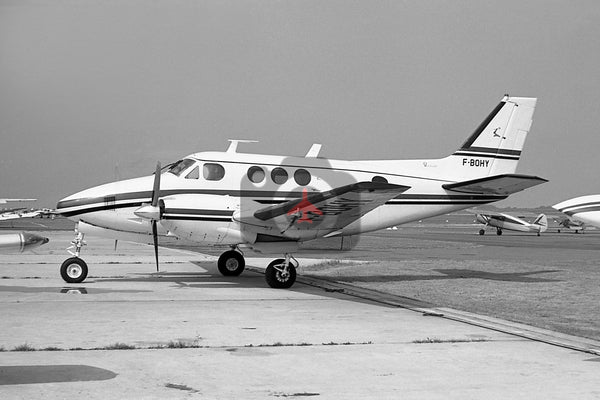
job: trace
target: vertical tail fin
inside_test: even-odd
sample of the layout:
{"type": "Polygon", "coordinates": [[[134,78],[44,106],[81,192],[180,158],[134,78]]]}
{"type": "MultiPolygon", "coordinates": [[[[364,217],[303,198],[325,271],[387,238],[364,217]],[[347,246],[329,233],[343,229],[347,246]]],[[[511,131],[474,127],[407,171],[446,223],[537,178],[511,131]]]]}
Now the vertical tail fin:
{"type": "Polygon", "coordinates": [[[533,113],[537,102],[537,98],[509,97],[507,94],[457,151],[445,159],[448,164],[446,169],[458,171],[455,180],[459,181],[500,174],[511,174],[515,172],[526,137],[531,127],[533,113]]]}
{"type": "Polygon", "coordinates": [[[538,225],[540,228],[540,232],[543,232],[547,230],[548,224],[547,218],[545,214],[540,214],[533,222],[532,224],[534,225],[538,225]]]}

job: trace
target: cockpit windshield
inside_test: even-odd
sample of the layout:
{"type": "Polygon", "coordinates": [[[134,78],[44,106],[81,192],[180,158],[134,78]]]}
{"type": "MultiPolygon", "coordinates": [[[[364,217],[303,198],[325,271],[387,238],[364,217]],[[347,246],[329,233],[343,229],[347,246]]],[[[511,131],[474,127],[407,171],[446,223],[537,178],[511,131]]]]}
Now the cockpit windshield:
{"type": "Polygon", "coordinates": [[[191,159],[184,159],[179,161],[178,161],[171,166],[168,171],[169,172],[177,176],[180,176],[182,172],[189,168],[191,166],[195,163],[195,161],[191,159]]]}

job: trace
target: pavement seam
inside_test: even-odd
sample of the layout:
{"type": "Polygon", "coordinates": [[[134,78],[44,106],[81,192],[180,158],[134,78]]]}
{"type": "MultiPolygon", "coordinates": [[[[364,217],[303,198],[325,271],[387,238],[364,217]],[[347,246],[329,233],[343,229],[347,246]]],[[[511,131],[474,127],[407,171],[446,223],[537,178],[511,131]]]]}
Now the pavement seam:
{"type": "MultiPolygon", "coordinates": [[[[467,324],[535,341],[590,354],[600,355],[600,342],[590,339],[573,336],[512,322],[447,308],[441,308],[421,300],[385,293],[370,289],[363,288],[340,282],[327,278],[303,275],[298,275],[297,283],[319,288],[331,293],[337,293],[395,307],[399,307],[428,316],[433,316],[467,324]]],[[[253,272],[264,273],[263,269],[252,267],[245,267],[253,272]]]]}

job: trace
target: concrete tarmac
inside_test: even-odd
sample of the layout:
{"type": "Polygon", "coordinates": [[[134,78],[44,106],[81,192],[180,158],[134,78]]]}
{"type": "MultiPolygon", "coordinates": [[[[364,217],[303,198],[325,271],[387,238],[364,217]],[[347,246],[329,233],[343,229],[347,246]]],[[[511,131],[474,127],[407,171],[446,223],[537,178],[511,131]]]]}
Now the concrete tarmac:
{"type": "Polygon", "coordinates": [[[532,399],[600,399],[600,353],[594,341],[587,340],[575,350],[567,344],[578,340],[558,334],[556,346],[519,335],[526,327],[480,317],[489,327],[478,326],[475,316],[456,312],[457,318],[447,319],[455,310],[428,309],[426,305],[404,299],[408,308],[401,307],[403,300],[364,290],[354,294],[348,287],[303,278],[290,290],[268,289],[261,272],[266,260],[249,258],[248,264],[256,266],[235,279],[222,277],[214,265],[215,257],[178,250],[161,249],[161,272],[156,274],[151,247],[120,242],[116,253],[112,241],[94,238],[82,255],[90,267],[90,277],[80,285],[64,284],[57,268],[67,256],[63,249],[71,238],[71,232],[51,232],[51,243],[37,249],[35,254],[0,255],[0,308],[3,322],[0,337],[0,397],[4,399],[58,399],[78,397],[94,399],[162,399],[166,398],[245,399],[293,398],[352,399],[532,399]]]}

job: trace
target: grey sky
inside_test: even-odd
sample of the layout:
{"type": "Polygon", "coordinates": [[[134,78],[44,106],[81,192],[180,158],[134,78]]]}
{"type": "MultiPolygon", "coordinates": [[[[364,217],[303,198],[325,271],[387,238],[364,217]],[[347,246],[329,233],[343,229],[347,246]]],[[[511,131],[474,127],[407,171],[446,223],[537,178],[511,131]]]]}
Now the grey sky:
{"type": "Polygon", "coordinates": [[[324,143],[322,155],[341,159],[441,158],[458,147],[505,94],[539,97],[533,125],[517,172],[544,176],[551,182],[515,195],[497,206],[546,206],[577,195],[599,193],[600,51],[600,4],[596,1],[201,1],[0,1],[0,180],[2,197],[38,197],[41,205],[53,207],[58,199],[88,187],[114,180],[116,164],[123,178],[152,173],[157,160],[167,163],[195,151],[226,149],[228,138],[260,139],[260,144],[239,146],[242,151],[303,155],[313,142],[324,143]]]}

